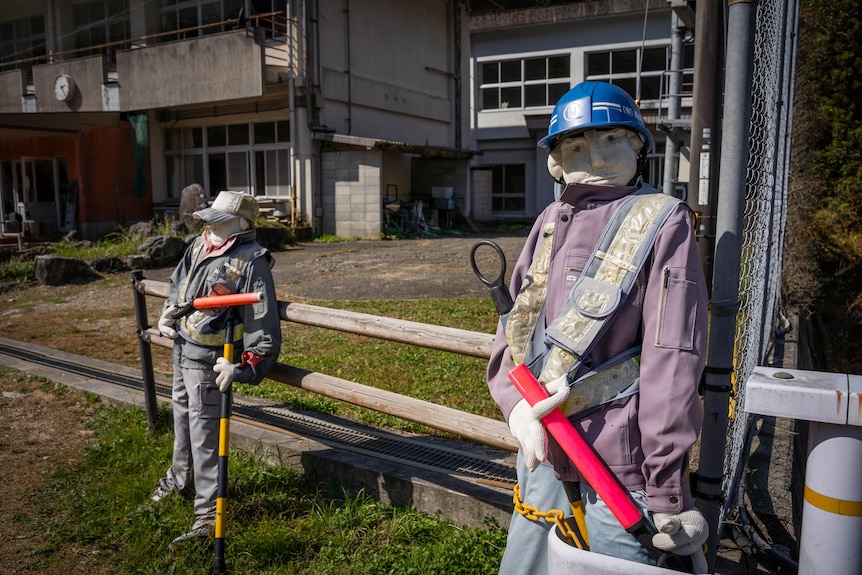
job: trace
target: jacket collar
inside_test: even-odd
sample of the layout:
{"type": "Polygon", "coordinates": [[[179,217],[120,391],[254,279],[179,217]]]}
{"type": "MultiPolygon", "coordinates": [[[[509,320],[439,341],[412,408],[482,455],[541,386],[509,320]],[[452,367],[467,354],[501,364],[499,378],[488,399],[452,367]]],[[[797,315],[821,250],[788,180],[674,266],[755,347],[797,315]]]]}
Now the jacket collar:
{"type": "Polygon", "coordinates": [[[560,197],[560,200],[577,208],[586,208],[596,204],[603,204],[618,200],[629,195],[641,187],[641,185],[629,186],[601,186],[575,183],[573,184],[567,184],[560,197]]]}

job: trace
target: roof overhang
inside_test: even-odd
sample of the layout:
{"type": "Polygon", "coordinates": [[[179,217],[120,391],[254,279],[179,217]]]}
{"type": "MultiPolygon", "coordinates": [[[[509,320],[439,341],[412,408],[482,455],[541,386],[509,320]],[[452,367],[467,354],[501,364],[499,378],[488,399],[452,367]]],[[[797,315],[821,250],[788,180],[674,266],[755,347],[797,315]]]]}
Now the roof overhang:
{"type": "Polygon", "coordinates": [[[312,132],[312,138],[316,140],[329,143],[336,147],[341,146],[356,148],[377,149],[420,156],[427,158],[452,159],[471,159],[477,152],[457,149],[424,145],[409,144],[409,143],[339,134],[330,132],[312,132]]]}

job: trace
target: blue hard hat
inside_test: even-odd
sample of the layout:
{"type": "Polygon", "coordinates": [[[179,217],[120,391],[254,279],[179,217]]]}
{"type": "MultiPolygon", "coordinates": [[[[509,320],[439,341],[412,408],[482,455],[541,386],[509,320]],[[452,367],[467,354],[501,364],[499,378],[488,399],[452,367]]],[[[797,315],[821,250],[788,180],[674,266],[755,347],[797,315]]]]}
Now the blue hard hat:
{"type": "Polygon", "coordinates": [[[641,154],[645,154],[653,148],[654,137],[644,124],[638,107],[629,94],[619,87],[605,82],[588,82],[578,84],[561,97],[555,106],[549,123],[548,134],[539,141],[537,145],[551,152],[563,138],[574,136],[589,129],[605,129],[619,127],[628,128],[639,133],[644,144],[641,154]]]}

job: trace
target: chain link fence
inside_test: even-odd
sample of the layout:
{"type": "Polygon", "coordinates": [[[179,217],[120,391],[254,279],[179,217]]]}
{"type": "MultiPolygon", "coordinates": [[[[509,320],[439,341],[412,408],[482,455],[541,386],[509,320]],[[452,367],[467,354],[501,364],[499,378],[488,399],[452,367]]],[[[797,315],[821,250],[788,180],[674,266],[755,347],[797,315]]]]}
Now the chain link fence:
{"type": "MultiPolygon", "coordinates": [[[[757,5],[754,48],[754,72],[751,80],[752,102],[749,136],[749,156],[746,174],[746,191],[739,291],[739,308],[734,353],[733,392],[729,408],[728,446],[725,457],[722,520],[726,520],[731,508],[736,505],[740,487],[745,478],[752,441],[757,431],[758,421],[742,412],[745,398],[745,383],[757,365],[768,365],[775,331],[786,328],[780,304],[785,225],[787,213],[797,28],[799,0],[761,0],[757,5]]],[[[787,476],[792,475],[793,460],[787,460],[787,476]]]]}

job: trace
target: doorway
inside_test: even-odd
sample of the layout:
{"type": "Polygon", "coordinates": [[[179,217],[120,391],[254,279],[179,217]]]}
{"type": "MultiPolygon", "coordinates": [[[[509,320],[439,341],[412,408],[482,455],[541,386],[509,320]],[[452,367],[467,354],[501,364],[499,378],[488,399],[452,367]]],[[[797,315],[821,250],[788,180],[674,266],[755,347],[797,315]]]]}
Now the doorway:
{"type": "Polygon", "coordinates": [[[68,178],[66,157],[41,158],[37,157],[23,157],[17,160],[0,162],[0,217],[3,223],[3,233],[22,233],[26,235],[50,235],[62,231],[66,231],[74,221],[69,222],[66,214],[68,205],[74,205],[77,198],[71,198],[72,191],[68,178]]]}

